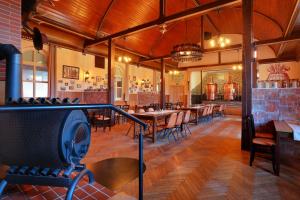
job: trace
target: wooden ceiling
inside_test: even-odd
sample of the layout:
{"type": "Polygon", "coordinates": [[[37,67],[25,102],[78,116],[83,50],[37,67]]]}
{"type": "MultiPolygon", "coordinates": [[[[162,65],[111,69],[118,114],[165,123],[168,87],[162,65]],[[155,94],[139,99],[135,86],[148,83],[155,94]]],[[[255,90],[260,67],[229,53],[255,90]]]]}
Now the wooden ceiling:
{"type": "MultiPolygon", "coordinates": [[[[159,18],[159,0],[103,0],[99,1],[93,0],[62,0],[58,1],[54,1],[55,6],[51,6],[47,1],[42,1],[37,8],[38,14],[32,19],[47,23],[57,28],[61,28],[79,35],[84,39],[94,40],[104,36],[119,32],[138,25],[155,20],[159,18]]],[[[168,55],[174,45],[184,42],[200,42],[201,29],[200,16],[196,16],[188,19],[177,21],[167,24],[166,31],[163,35],[159,26],[122,37],[113,40],[116,44],[148,57],[156,57],[168,55]]],[[[295,9],[295,5],[299,6],[299,0],[254,0],[254,37],[259,40],[264,40],[277,38],[285,36],[295,9]]],[[[239,4],[233,6],[211,11],[203,17],[203,23],[204,31],[208,31],[214,34],[242,34],[242,12],[241,5],[239,4]]],[[[185,10],[217,1],[215,0],[166,0],[165,16],[168,16],[185,10]]],[[[290,48],[288,44],[280,55],[295,54],[299,53],[299,45],[295,44],[290,48]]],[[[299,16],[295,20],[291,33],[298,34],[300,21],[299,16]]],[[[275,52],[279,51],[281,45],[271,45],[275,52]]],[[[300,8],[296,8],[297,14],[300,8]]]]}

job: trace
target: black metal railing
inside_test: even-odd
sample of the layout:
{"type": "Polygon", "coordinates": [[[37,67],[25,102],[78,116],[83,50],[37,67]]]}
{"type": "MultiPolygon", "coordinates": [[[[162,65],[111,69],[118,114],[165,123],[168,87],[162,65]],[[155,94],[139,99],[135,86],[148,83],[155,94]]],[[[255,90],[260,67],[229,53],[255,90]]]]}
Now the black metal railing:
{"type": "Polygon", "coordinates": [[[133,116],[129,114],[123,110],[111,104],[58,104],[56,105],[12,105],[0,106],[0,112],[22,111],[36,111],[63,110],[94,109],[110,109],[121,114],[127,118],[132,120],[136,123],[140,125],[139,144],[139,200],[143,200],[143,132],[147,127],[147,126],[144,122],[133,116]]]}

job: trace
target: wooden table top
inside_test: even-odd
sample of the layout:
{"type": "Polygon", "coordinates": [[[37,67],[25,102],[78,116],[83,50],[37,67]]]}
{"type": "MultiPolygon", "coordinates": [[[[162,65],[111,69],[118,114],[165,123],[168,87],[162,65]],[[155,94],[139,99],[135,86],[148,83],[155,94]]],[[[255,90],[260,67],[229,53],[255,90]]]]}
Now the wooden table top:
{"type": "Polygon", "coordinates": [[[277,132],[284,133],[293,133],[293,131],[291,127],[290,127],[286,121],[282,121],[274,120],[273,123],[274,121],[274,125],[277,132]]]}
{"type": "Polygon", "coordinates": [[[276,132],[280,134],[281,137],[289,137],[293,138],[293,130],[288,124],[286,121],[283,121],[273,120],[276,132]]]}
{"type": "Polygon", "coordinates": [[[181,108],[181,110],[197,110],[202,109],[206,106],[195,106],[191,107],[181,108]]]}
{"type": "Polygon", "coordinates": [[[166,110],[162,111],[157,111],[151,112],[137,113],[131,114],[139,118],[140,117],[157,117],[171,115],[169,114],[180,112],[179,110],[166,110]]]}

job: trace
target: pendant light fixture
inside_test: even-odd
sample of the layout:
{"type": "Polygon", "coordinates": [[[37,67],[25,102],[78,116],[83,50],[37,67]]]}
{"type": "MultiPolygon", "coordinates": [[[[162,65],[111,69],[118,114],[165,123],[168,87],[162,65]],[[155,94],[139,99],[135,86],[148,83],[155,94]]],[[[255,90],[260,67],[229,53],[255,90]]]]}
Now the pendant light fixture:
{"type": "MultiPolygon", "coordinates": [[[[185,20],[185,43],[179,44],[174,46],[172,51],[171,52],[171,57],[173,61],[180,62],[193,62],[201,60],[203,55],[202,56],[202,51],[200,45],[193,43],[188,42],[187,36],[188,30],[187,20],[185,20]]],[[[186,9],[187,7],[187,0],[185,1],[186,9]]]]}

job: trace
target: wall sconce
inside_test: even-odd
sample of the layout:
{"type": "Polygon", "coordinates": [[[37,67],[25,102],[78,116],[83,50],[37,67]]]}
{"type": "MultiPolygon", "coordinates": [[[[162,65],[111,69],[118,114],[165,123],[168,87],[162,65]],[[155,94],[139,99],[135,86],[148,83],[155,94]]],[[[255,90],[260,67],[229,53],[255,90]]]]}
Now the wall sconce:
{"type": "Polygon", "coordinates": [[[86,83],[90,77],[90,74],[87,70],[84,75],[84,79],[86,83]]]}

